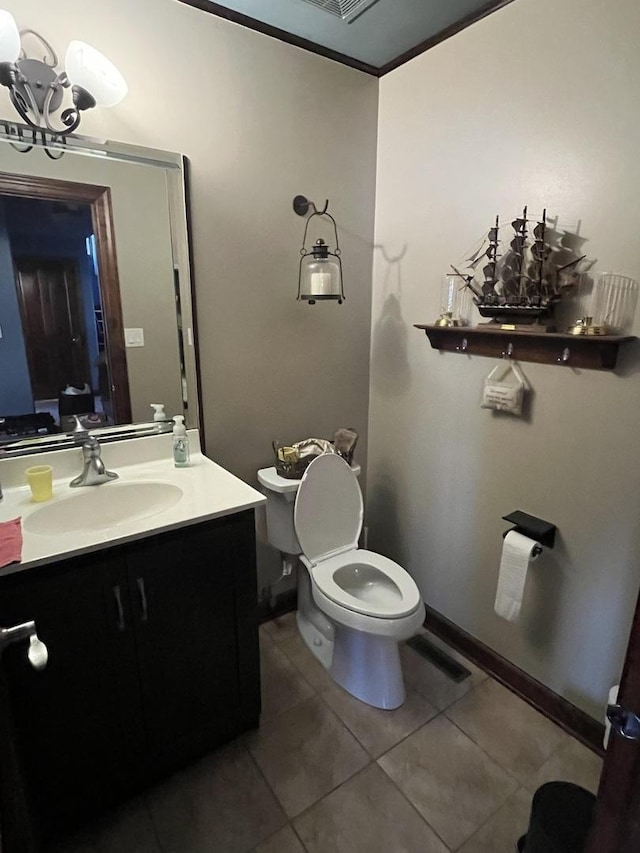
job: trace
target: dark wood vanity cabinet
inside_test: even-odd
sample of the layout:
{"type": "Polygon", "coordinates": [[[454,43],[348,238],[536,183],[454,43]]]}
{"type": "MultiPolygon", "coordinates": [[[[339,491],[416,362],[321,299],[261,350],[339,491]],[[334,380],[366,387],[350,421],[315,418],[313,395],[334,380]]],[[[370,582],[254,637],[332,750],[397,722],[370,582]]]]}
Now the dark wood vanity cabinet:
{"type": "MultiPolygon", "coordinates": [[[[6,648],[1,662],[5,703],[3,725],[9,727],[16,749],[13,763],[3,756],[2,805],[3,825],[21,812],[6,796],[12,783],[24,791],[24,806],[32,811],[32,822],[43,839],[57,836],[197,756],[258,724],[260,697],[256,602],[255,542],[252,510],[57,563],[0,578],[0,625],[7,626],[32,619],[50,654],[47,668],[34,671],[27,658],[25,642],[6,648]]],[[[4,826],[5,853],[15,852],[7,843],[18,827],[4,826]]],[[[32,849],[14,842],[16,853],[32,849]]]]}

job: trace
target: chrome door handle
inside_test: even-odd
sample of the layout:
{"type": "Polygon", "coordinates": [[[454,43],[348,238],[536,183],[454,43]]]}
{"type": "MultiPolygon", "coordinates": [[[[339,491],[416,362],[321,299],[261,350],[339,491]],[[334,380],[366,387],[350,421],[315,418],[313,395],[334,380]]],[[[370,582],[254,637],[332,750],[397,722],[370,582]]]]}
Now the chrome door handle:
{"type": "Polygon", "coordinates": [[[124,612],[121,595],[120,586],[117,585],[113,587],[113,593],[116,604],[117,612],[117,627],[120,632],[124,631],[126,627],[124,612]]]}
{"type": "Polygon", "coordinates": [[[144,580],[142,577],[137,577],[136,582],[140,594],[141,616],[141,622],[146,623],[148,620],[148,607],[146,594],[144,580]]]}
{"type": "Polygon", "coordinates": [[[27,654],[29,661],[35,670],[40,670],[46,667],[48,660],[48,650],[46,646],[38,637],[34,620],[7,628],[0,628],[0,655],[5,646],[25,639],[29,639],[29,648],[27,654]]]}

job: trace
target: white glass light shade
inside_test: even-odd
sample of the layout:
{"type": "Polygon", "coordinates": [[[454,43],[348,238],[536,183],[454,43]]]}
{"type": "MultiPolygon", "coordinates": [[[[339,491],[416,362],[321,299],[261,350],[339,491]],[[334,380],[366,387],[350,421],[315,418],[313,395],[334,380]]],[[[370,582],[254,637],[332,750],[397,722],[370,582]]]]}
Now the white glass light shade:
{"type": "Polygon", "coordinates": [[[21,43],[19,31],[15,20],[9,12],[4,10],[0,10],[0,62],[15,62],[18,58],[21,48],[21,43]]]}
{"type": "Polygon", "coordinates": [[[111,107],[121,102],[128,92],[127,82],[118,70],[100,51],[81,41],[75,40],[68,45],[65,60],[65,70],[70,81],[74,85],[80,86],[92,95],[98,106],[111,107]]]}

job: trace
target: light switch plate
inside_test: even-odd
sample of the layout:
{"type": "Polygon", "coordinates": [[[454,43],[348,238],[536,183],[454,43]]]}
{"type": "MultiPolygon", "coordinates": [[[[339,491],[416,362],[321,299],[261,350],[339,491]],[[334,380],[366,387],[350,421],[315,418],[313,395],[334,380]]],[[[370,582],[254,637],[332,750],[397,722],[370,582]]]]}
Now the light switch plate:
{"type": "Polygon", "coordinates": [[[144,330],[141,328],[125,328],[124,331],[126,347],[144,347],[144,330]]]}

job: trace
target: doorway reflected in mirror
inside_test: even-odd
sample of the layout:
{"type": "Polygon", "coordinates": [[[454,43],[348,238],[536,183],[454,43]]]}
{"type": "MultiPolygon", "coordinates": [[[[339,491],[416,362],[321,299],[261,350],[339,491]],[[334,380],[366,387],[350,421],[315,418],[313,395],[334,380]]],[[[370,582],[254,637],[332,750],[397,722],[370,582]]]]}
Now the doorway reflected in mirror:
{"type": "Polygon", "coordinates": [[[154,422],[151,403],[163,403],[168,418],[177,413],[185,416],[188,427],[200,426],[190,255],[188,238],[187,163],[184,155],[105,140],[93,140],[73,135],[66,140],[63,157],[52,161],[37,139],[27,153],[14,147],[15,136],[0,127],[0,202],[24,203],[37,198],[46,204],[49,224],[19,250],[21,288],[46,294],[37,297],[53,315],[59,338],[72,338],[73,352],[60,352],[56,336],[44,343],[43,317],[26,317],[36,325],[36,335],[24,331],[25,298],[20,302],[17,268],[11,255],[4,275],[0,266],[0,414],[15,440],[0,444],[0,456],[17,456],[73,446],[79,437],[69,431],[78,426],[76,418],[108,419],[106,425],[90,423],[103,441],[170,428],[170,421],[154,422]],[[76,228],[76,218],[83,221],[82,240],[93,237],[94,246],[81,243],[82,262],[77,249],[68,249],[69,238],[62,235],[64,222],[76,228]],[[86,263],[92,260],[99,284],[100,303],[83,283],[86,263]],[[22,346],[22,371],[5,369],[15,348],[22,346]],[[19,375],[29,391],[27,409],[17,405],[19,375]],[[59,305],[48,295],[55,279],[61,300],[59,305]],[[52,234],[51,218],[60,223],[60,240],[52,234]],[[8,291],[13,301],[12,322],[5,307],[8,291]],[[62,434],[46,434],[52,427],[66,429],[62,434]],[[90,212],[90,230],[82,210],[90,212]],[[66,259],[74,259],[74,264],[60,264],[66,259]],[[36,255],[38,264],[26,260],[36,255]]]}
{"type": "Polygon", "coordinates": [[[0,442],[35,434],[50,434],[72,430],[79,415],[83,426],[103,426],[131,421],[131,413],[109,188],[83,184],[0,174],[0,299],[4,321],[4,355],[6,378],[0,389],[0,442]]]}

